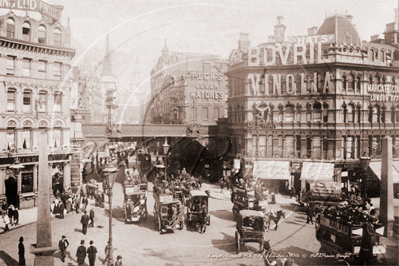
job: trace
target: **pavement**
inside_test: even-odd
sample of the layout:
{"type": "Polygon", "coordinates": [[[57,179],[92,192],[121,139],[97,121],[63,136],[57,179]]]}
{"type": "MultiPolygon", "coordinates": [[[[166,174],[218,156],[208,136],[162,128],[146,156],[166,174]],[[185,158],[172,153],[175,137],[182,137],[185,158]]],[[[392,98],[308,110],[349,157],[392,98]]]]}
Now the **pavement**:
{"type": "MultiPolygon", "coordinates": [[[[203,183],[202,190],[210,191],[210,198],[209,202],[211,218],[211,224],[205,234],[199,234],[193,227],[188,225],[182,230],[160,236],[155,227],[152,207],[154,203],[150,192],[148,198],[149,217],[147,221],[136,224],[124,224],[121,208],[123,197],[120,184],[114,184],[113,217],[114,257],[121,254],[124,259],[124,265],[224,265],[265,265],[259,258],[254,259],[249,257],[259,255],[257,245],[249,243],[242,247],[241,257],[236,257],[234,241],[235,223],[231,213],[230,191],[226,190],[221,194],[220,187],[216,184],[203,183]],[[212,256],[220,256],[216,258],[212,256]]],[[[313,254],[317,254],[320,246],[314,236],[314,225],[306,224],[305,208],[299,206],[293,198],[285,195],[277,194],[276,199],[277,205],[272,205],[284,209],[287,217],[279,223],[279,231],[271,230],[266,234],[273,249],[278,254],[292,253],[301,257],[295,258],[295,265],[345,265],[335,261],[331,261],[326,258],[309,258],[313,254]]],[[[57,242],[64,233],[70,243],[65,264],[60,261],[59,252],[54,253],[56,266],[66,265],[71,266],[77,265],[75,253],[81,239],[85,239],[87,247],[89,241],[93,239],[98,250],[96,265],[101,265],[104,258],[104,248],[108,238],[108,204],[104,208],[95,207],[96,219],[95,218],[96,227],[88,229],[87,235],[83,235],[81,231],[80,218],[81,214],[71,213],[65,215],[65,219],[51,218],[53,242],[57,242]]],[[[20,225],[11,227],[11,231],[5,234],[0,233],[0,266],[12,266],[18,264],[18,240],[20,236],[24,236],[26,264],[33,265],[34,257],[29,251],[29,246],[36,241],[36,230],[37,208],[20,210],[20,225]]],[[[384,261],[383,265],[398,265],[398,241],[394,238],[381,238],[381,243],[386,245],[386,253],[379,257],[384,261]]],[[[90,201],[89,206],[93,206],[95,201],[90,201]]],[[[0,232],[3,226],[0,222],[0,232]]]]}

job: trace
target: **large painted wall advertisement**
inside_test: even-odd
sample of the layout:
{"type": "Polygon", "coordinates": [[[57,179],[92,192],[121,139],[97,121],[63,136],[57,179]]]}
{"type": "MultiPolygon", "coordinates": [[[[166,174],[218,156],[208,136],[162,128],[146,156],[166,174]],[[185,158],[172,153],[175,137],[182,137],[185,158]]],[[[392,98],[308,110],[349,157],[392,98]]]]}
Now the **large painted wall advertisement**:
{"type": "Polygon", "coordinates": [[[192,101],[187,104],[191,105],[195,104],[196,106],[200,105],[207,106],[224,106],[224,101],[222,101],[225,96],[224,89],[225,91],[225,78],[223,74],[219,73],[190,72],[190,97],[192,101]]]}

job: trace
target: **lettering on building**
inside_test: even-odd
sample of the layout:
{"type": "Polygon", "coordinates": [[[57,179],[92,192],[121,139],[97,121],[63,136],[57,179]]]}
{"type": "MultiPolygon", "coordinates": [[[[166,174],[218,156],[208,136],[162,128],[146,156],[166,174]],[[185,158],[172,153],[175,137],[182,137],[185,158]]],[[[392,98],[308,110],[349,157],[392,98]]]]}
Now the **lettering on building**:
{"type": "Polygon", "coordinates": [[[368,84],[367,89],[367,91],[370,95],[370,101],[373,102],[399,102],[399,87],[398,85],[386,84],[368,84]]]}

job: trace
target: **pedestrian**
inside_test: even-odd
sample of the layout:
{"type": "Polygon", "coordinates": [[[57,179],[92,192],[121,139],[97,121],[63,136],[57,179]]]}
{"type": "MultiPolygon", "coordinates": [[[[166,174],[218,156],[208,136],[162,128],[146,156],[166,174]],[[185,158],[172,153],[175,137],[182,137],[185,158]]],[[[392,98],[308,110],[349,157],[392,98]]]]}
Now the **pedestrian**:
{"type": "Polygon", "coordinates": [[[84,246],[85,242],[86,241],[82,240],[81,241],[80,245],[81,244],[78,248],[76,254],[78,265],[79,266],[83,266],[85,262],[86,252],[86,247],[84,246]]]}
{"type": "Polygon", "coordinates": [[[90,266],[95,266],[95,262],[97,250],[97,248],[93,246],[94,243],[91,239],[90,243],[90,247],[87,250],[88,257],[90,266]]]}
{"type": "Polygon", "coordinates": [[[115,263],[115,266],[122,266],[122,256],[118,255],[116,259],[117,259],[115,263]]]}
{"type": "Polygon", "coordinates": [[[72,204],[73,202],[71,197],[68,197],[67,201],[66,202],[66,207],[67,213],[71,212],[72,210],[72,204]]]}
{"type": "Polygon", "coordinates": [[[6,213],[3,217],[3,221],[5,225],[4,232],[5,233],[9,231],[9,227],[10,221],[8,214],[6,213]]]}
{"type": "Polygon", "coordinates": [[[18,248],[19,260],[19,265],[26,265],[25,262],[25,250],[24,246],[23,241],[24,240],[22,236],[21,236],[19,240],[20,244],[19,242],[18,248]]]}
{"type": "Polygon", "coordinates": [[[61,254],[61,261],[64,262],[65,262],[66,252],[67,247],[68,249],[69,244],[68,240],[67,240],[65,235],[64,234],[58,244],[61,254]]]}
{"type": "Polygon", "coordinates": [[[274,192],[272,192],[271,195],[271,204],[276,204],[276,200],[274,192]]]}
{"type": "Polygon", "coordinates": [[[84,211],[84,213],[81,217],[82,231],[85,236],[87,232],[87,230],[89,220],[89,216],[88,216],[86,211],[84,211]]]}
{"type": "Polygon", "coordinates": [[[110,251],[111,249],[110,242],[108,241],[104,251],[106,256],[105,257],[103,263],[104,265],[109,259],[110,251]]]}
{"type": "Polygon", "coordinates": [[[309,203],[307,210],[307,222],[305,223],[309,223],[310,220],[311,224],[313,224],[313,211],[309,203]]]}
{"type": "Polygon", "coordinates": [[[18,225],[19,223],[19,213],[18,208],[15,208],[14,211],[14,216],[13,214],[14,218],[14,225],[18,225]]]}
{"type": "Polygon", "coordinates": [[[7,213],[8,209],[8,203],[7,202],[3,202],[2,206],[2,210],[1,214],[7,213]]]}
{"type": "Polygon", "coordinates": [[[64,203],[61,201],[59,205],[60,217],[60,219],[64,219],[64,215],[65,207],[64,203]]]}
{"type": "Polygon", "coordinates": [[[290,199],[294,196],[296,199],[296,191],[295,186],[292,186],[291,194],[290,195],[290,199]]]}
{"type": "Polygon", "coordinates": [[[223,190],[225,186],[225,180],[223,176],[221,179],[220,187],[221,185],[221,192],[219,193],[223,193],[223,190]]]}
{"type": "Polygon", "coordinates": [[[8,211],[9,224],[12,226],[13,224],[14,208],[14,206],[12,205],[10,205],[8,211]]]}
{"type": "Polygon", "coordinates": [[[95,215],[94,208],[92,207],[89,214],[90,222],[90,227],[94,227],[94,219],[95,215]]]}
{"type": "Polygon", "coordinates": [[[86,210],[88,203],[88,199],[86,195],[85,194],[82,198],[81,204],[82,206],[82,210],[86,211],[86,210]]]}
{"type": "Polygon", "coordinates": [[[76,213],[79,213],[80,209],[80,204],[81,200],[78,194],[77,193],[75,197],[75,200],[74,204],[75,202],[75,207],[76,213]]]}

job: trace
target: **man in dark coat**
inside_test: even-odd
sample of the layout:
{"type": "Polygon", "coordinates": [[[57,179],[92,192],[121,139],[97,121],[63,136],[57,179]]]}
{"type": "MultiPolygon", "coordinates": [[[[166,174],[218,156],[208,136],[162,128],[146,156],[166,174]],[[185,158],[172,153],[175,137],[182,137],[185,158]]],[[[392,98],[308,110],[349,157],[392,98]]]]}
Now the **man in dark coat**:
{"type": "Polygon", "coordinates": [[[90,243],[90,247],[87,249],[88,259],[89,257],[89,262],[90,266],[95,266],[95,262],[97,250],[97,248],[93,246],[93,242],[94,243],[91,239],[90,243]]]}
{"type": "Polygon", "coordinates": [[[83,266],[85,263],[86,251],[86,247],[84,246],[85,242],[84,240],[81,240],[81,244],[78,248],[76,254],[78,265],[79,266],[83,266]]]}
{"type": "Polygon", "coordinates": [[[94,219],[95,215],[94,208],[92,207],[89,214],[90,222],[90,227],[94,227],[94,219]]]}
{"type": "Polygon", "coordinates": [[[81,197],[80,199],[79,195],[76,195],[75,200],[75,207],[76,213],[79,213],[80,207],[81,197]]]}
{"type": "Polygon", "coordinates": [[[25,249],[23,243],[23,237],[21,236],[19,240],[20,244],[19,242],[18,248],[19,260],[19,265],[26,265],[25,262],[25,249]]]}
{"type": "Polygon", "coordinates": [[[89,221],[89,217],[86,213],[88,212],[84,211],[84,213],[81,218],[82,230],[82,231],[85,236],[87,232],[87,229],[89,221]]]}
{"type": "Polygon", "coordinates": [[[61,201],[59,206],[60,214],[60,219],[64,219],[64,214],[65,206],[63,202],[61,201]]]}
{"type": "Polygon", "coordinates": [[[10,205],[8,209],[8,216],[10,220],[10,224],[11,226],[13,225],[14,211],[14,206],[12,205],[10,205]]]}
{"type": "Polygon", "coordinates": [[[84,195],[82,199],[82,202],[81,202],[84,209],[86,212],[86,210],[88,203],[88,199],[86,195],[84,195]]]}
{"type": "Polygon", "coordinates": [[[14,218],[13,216],[14,220],[14,225],[18,225],[19,223],[19,213],[18,208],[15,208],[14,211],[14,218]]]}
{"type": "Polygon", "coordinates": [[[68,240],[67,240],[65,235],[63,235],[61,240],[60,240],[58,244],[61,254],[61,258],[62,262],[65,262],[66,252],[67,247],[68,249],[69,244],[68,240]]]}
{"type": "Polygon", "coordinates": [[[307,223],[309,223],[309,220],[313,225],[313,211],[310,205],[309,205],[307,209],[307,223]]]}

